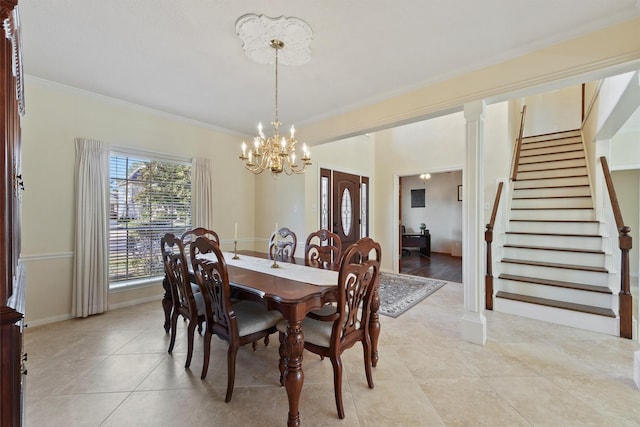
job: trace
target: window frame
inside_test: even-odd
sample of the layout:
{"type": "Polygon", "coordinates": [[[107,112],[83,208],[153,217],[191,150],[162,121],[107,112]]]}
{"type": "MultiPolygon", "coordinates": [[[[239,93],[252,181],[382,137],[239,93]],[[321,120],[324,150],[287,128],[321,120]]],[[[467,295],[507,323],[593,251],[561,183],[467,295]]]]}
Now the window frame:
{"type": "MultiPolygon", "coordinates": [[[[185,218],[185,227],[170,227],[176,235],[181,235],[182,232],[192,228],[193,214],[193,166],[191,158],[150,151],[111,145],[109,152],[109,170],[108,175],[109,194],[112,194],[112,184],[115,179],[121,179],[112,175],[112,160],[114,156],[136,161],[168,163],[178,165],[187,166],[189,170],[190,189],[188,199],[180,205],[188,207],[188,213],[185,218]]],[[[109,235],[108,265],[109,291],[116,291],[146,286],[151,284],[155,284],[163,278],[165,271],[155,271],[154,266],[157,262],[161,262],[159,239],[150,239],[151,246],[144,249],[149,251],[148,265],[149,275],[136,275],[119,280],[115,280],[112,274],[111,261],[114,254],[111,247],[112,240],[113,210],[110,200],[107,226],[109,235]]],[[[130,243],[129,229],[125,227],[127,234],[125,240],[127,247],[130,243]]],[[[152,234],[153,230],[150,224],[146,224],[146,230],[152,234]]],[[[131,258],[126,248],[125,255],[128,261],[131,258]]],[[[138,230],[144,230],[145,225],[143,223],[138,230]]],[[[125,173],[128,179],[131,172],[127,171],[125,173]]],[[[118,222],[117,216],[114,221],[118,222]]]]}

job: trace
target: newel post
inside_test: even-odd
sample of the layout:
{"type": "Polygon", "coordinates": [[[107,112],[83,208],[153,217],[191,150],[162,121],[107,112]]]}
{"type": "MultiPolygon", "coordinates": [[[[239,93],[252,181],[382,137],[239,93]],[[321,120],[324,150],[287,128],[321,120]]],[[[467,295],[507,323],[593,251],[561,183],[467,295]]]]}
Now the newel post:
{"type": "Polygon", "coordinates": [[[629,263],[629,252],[632,247],[632,238],[628,233],[632,230],[627,226],[623,226],[619,231],[619,246],[621,250],[621,288],[619,294],[620,335],[621,337],[631,339],[633,334],[632,331],[632,296],[630,292],[629,263]]]}
{"type": "Polygon", "coordinates": [[[485,233],[486,251],[486,262],[485,285],[485,306],[487,310],[493,310],[493,286],[492,263],[492,252],[493,230],[493,224],[487,224],[485,233]]]}

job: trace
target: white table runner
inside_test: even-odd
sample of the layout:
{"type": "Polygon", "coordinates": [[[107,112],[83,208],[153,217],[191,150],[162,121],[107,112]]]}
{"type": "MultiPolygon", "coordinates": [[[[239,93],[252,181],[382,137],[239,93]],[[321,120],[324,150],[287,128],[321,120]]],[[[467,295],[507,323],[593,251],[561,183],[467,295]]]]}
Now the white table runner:
{"type": "MultiPolygon", "coordinates": [[[[274,261],[268,259],[243,255],[238,255],[240,259],[234,260],[232,252],[222,252],[227,265],[235,266],[262,273],[268,274],[274,276],[298,281],[320,286],[336,286],[338,279],[338,272],[280,261],[278,262],[279,268],[270,268],[274,261]]],[[[208,256],[205,253],[204,257],[208,256]]]]}

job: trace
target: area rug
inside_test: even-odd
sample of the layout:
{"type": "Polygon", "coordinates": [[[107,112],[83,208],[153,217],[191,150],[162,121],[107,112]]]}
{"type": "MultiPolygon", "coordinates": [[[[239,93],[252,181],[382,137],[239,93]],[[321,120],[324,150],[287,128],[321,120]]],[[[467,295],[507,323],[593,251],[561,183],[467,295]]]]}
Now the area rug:
{"type": "Polygon", "coordinates": [[[380,275],[380,283],[379,290],[380,304],[379,313],[391,317],[396,318],[420,302],[446,284],[448,282],[437,280],[407,275],[381,272],[380,275]]]}

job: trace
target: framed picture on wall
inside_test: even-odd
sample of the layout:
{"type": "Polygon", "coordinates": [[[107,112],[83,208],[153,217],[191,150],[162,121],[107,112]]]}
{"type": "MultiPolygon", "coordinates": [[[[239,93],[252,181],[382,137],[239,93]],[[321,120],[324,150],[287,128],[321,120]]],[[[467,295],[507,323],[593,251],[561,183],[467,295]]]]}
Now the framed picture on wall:
{"type": "Polygon", "coordinates": [[[426,207],[425,193],[425,189],[414,189],[412,190],[411,191],[411,207],[414,208],[426,207]]]}
{"type": "Polygon", "coordinates": [[[457,190],[458,190],[457,199],[458,201],[462,201],[462,185],[458,185],[457,190]]]}

